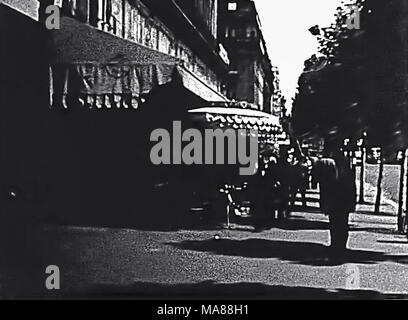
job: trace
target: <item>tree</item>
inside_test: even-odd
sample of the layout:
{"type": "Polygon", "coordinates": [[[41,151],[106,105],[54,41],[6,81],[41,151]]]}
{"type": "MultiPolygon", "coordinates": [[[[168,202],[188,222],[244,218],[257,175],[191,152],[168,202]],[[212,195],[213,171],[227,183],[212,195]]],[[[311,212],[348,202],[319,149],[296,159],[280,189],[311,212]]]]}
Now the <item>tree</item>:
{"type": "MultiPolygon", "coordinates": [[[[309,30],[318,37],[320,45],[319,53],[306,61],[304,71],[299,81],[299,92],[295,99],[293,110],[293,119],[294,127],[298,134],[304,134],[310,132],[317,133],[325,138],[326,142],[332,142],[339,146],[344,138],[358,139],[364,131],[368,132],[368,147],[381,147],[385,156],[405,148],[407,144],[407,118],[408,114],[407,101],[407,51],[407,5],[405,0],[356,0],[355,4],[360,8],[361,29],[349,29],[346,22],[350,18],[351,10],[346,4],[338,8],[335,17],[335,22],[330,27],[321,29],[317,25],[309,30]]],[[[380,166],[380,175],[384,167],[382,162],[380,166]]],[[[375,210],[380,210],[378,202],[375,210]]],[[[377,181],[381,184],[381,175],[377,181]]],[[[377,202],[381,199],[378,195],[377,202]]]]}

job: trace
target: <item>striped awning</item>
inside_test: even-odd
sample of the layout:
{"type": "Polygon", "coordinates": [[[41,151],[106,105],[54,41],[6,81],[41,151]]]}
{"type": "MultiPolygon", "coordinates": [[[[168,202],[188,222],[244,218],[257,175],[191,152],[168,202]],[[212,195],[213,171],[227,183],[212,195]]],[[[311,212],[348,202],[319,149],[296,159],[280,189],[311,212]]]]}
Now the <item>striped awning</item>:
{"type": "Polygon", "coordinates": [[[215,123],[223,127],[230,127],[234,129],[241,129],[256,130],[264,134],[276,134],[284,132],[282,126],[278,117],[257,110],[226,107],[205,107],[188,111],[192,114],[201,114],[207,123],[215,123]]]}
{"type": "Polygon", "coordinates": [[[257,110],[231,107],[204,107],[201,108],[190,110],[189,113],[197,117],[208,126],[214,128],[220,128],[226,130],[230,129],[239,130],[252,130],[258,132],[258,138],[260,141],[265,143],[280,144],[280,141],[284,140],[285,134],[282,126],[278,117],[257,110]]]}

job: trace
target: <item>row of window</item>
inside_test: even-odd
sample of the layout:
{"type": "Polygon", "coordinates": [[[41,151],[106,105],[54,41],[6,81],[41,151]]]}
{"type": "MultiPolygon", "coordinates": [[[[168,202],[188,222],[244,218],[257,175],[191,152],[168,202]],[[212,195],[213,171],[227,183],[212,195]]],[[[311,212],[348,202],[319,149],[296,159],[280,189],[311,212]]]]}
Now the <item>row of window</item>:
{"type": "Polygon", "coordinates": [[[257,38],[258,34],[258,32],[256,28],[252,26],[249,26],[245,28],[240,27],[236,28],[227,26],[225,29],[225,38],[240,38],[238,39],[247,38],[257,38]]]}
{"type": "Polygon", "coordinates": [[[217,78],[216,74],[211,70],[197,57],[193,53],[190,49],[181,42],[176,40],[169,29],[158,20],[151,17],[148,10],[141,3],[137,2],[132,5],[127,0],[65,0],[63,3],[63,12],[67,15],[73,16],[77,19],[90,24],[100,29],[111,33],[128,40],[144,45],[150,48],[176,57],[181,59],[185,62],[185,66],[202,80],[209,84],[212,88],[219,91],[221,88],[221,83],[217,78]]]}

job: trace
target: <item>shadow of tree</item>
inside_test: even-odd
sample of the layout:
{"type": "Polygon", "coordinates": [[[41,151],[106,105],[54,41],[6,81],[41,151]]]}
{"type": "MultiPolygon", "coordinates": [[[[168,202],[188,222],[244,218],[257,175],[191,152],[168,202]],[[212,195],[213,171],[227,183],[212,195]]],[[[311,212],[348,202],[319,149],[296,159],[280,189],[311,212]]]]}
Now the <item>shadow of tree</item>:
{"type": "Polygon", "coordinates": [[[312,266],[336,266],[348,263],[363,264],[374,264],[382,262],[393,262],[401,264],[408,264],[408,256],[392,255],[379,252],[358,250],[348,250],[340,256],[337,256],[332,253],[329,247],[317,243],[297,242],[281,241],[258,239],[235,240],[227,239],[215,240],[212,239],[203,241],[186,241],[179,243],[169,243],[169,245],[182,250],[209,252],[218,255],[231,256],[235,256],[247,258],[277,259],[295,264],[300,264],[312,266]]]}

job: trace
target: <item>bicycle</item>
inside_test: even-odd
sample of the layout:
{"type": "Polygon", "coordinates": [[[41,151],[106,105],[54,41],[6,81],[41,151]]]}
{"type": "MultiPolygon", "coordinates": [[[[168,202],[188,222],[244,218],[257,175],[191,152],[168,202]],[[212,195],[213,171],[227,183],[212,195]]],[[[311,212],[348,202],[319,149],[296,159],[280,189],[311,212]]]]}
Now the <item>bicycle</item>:
{"type": "Polygon", "coordinates": [[[236,203],[233,198],[231,192],[234,191],[243,191],[247,189],[248,187],[248,183],[244,183],[241,187],[238,187],[233,185],[229,185],[227,184],[222,188],[219,191],[224,194],[227,198],[228,203],[226,209],[227,229],[231,229],[231,221],[230,217],[231,213],[236,215],[236,212],[240,212],[241,214],[242,215],[247,213],[248,209],[241,204],[236,203]]]}

